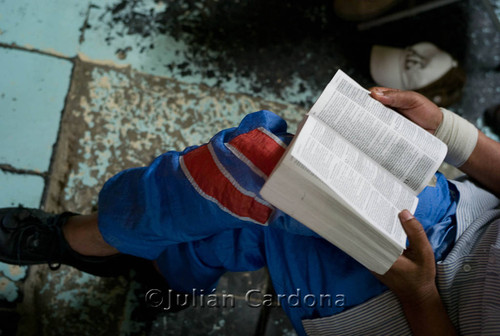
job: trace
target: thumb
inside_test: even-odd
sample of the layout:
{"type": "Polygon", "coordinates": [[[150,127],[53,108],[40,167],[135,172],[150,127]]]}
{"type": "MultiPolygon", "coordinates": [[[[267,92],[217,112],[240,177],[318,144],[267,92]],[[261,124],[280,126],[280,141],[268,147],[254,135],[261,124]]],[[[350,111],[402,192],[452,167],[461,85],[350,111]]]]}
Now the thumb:
{"type": "Polygon", "coordinates": [[[416,255],[426,256],[426,253],[429,252],[433,255],[432,249],[424,229],[421,223],[407,210],[404,210],[398,215],[404,230],[407,234],[410,246],[411,249],[417,252],[416,255]]]}
{"type": "Polygon", "coordinates": [[[412,109],[418,107],[424,103],[425,99],[422,95],[416,92],[412,91],[404,91],[382,87],[376,87],[370,89],[372,97],[387,106],[400,110],[412,109]]]}

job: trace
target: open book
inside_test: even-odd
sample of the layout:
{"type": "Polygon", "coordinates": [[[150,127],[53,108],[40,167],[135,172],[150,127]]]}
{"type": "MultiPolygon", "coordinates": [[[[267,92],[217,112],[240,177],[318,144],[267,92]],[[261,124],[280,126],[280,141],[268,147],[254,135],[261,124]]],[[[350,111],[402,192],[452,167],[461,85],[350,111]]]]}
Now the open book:
{"type": "Polygon", "coordinates": [[[264,199],[305,225],[341,249],[369,269],[383,275],[388,270],[405,248],[406,235],[398,219],[398,213],[406,208],[414,214],[418,201],[417,195],[431,180],[446,155],[446,145],[423,129],[369,96],[369,92],[339,70],[306,116],[292,142],[261,190],[264,199]]]}

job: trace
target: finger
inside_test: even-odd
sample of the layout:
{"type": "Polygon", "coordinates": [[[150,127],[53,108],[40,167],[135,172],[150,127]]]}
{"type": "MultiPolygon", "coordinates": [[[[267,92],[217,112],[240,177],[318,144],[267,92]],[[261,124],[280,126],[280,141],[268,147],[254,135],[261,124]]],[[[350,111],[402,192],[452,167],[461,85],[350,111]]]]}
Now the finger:
{"type": "Polygon", "coordinates": [[[379,95],[384,95],[384,92],[393,91],[397,92],[402,90],[393,88],[385,87],[370,87],[369,90],[370,90],[372,94],[379,95]]]}
{"type": "Polygon", "coordinates": [[[443,119],[443,114],[439,108],[435,104],[419,93],[411,91],[403,91],[381,87],[371,88],[371,96],[388,107],[392,108],[413,122],[427,130],[433,135],[443,119]]]}
{"type": "Polygon", "coordinates": [[[407,109],[413,109],[423,104],[426,98],[418,93],[411,91],[403,91],[395,89],[391,89],[382,87],[376,87],[371,89],[372,97],[384,104],[393,108],[403,111],[407,109]]]}
{"type": "Polygon", "coordinates": [[[420,222],[407,210],[404,210],[398,215],[404,230],[407,234],[411,249],[417,251],[416,255],[424,255],[423,253],[432,252],[432,248],[429,242],[424,229],[420,222]]]}
{"type": "Polygon", "coordinates": [[[390,97],[389,92],[394,91],[399,91],[398,89],[394,89],[385,87],[373,87],[371,88],[370,89],[370,93],[373,98],[379,101],[383,104],[386,105],[391,106],[392,100],[391,95],[390,97]]]}

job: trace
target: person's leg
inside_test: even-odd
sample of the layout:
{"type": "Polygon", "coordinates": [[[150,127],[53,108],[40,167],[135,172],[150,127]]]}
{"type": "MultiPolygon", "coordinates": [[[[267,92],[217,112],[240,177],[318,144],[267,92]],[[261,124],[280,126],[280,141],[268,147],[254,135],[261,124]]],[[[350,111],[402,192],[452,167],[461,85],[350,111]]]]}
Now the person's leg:
{"type": "Polygon", "coordinates": [[[169,246],[204,239],[222,231],[265,224],[269,221],[274,209],[257,195],[264,181],[262,177],[279,160],[285,145],[291,138],[286,131],[287,126],[284,120],[268,111],[262,111],[246,116],[239,127],[219,132],[208,144],[189,148],[182,152],[169,152],[157,157],[150,166],[123,171],[106,182],[99,195],[99,215],[76,217],[72,214],[50,215],[37,209],[0,209],[0,261],[25,265],[45,262],[57,264],[63,263],[77,267],[81,266],[80,261],[96,263],[123,254],[154,260],[169,246]],[[238,155],[228,148],[229,143],[238,155]]]}
{"type": "Polygon", "coordinates": [[[69,246],[75,251],[80,254],[88,256],[108,256],[120,253],[117,249],[107,243],[103,238],[98,227],[98,213],[88,215],[81,215],[70,217],[62,227],[63,234],[69,246]]]}
{"type": "Polygon", "coordinates": [[[208,144],[190,147],[183,152],[168,152],[157,157],[149,166],[125,170],[108,180],[99,193],[99,229],[106,242],[122,252],[152,260],[157,259],[167,246],[204,239],[225,230],[263,225],[269,221],[274,209],[260,197],[259,192],[264,182],[265,172],[269,173],[284,151],[285,142],[290,140],[286,131],[286,123],[280,118],[270,112],[262,111],[246,116],[239,127],[221,131],[208,144]]]}
{"type": "Polygon", "coordinates": [[[0,261],[17,265],[47,264],[53,269],[57,269],[62,264],[70,265],[82,271],[99,276],[115,276],[127,274],[131,267],[144,262],[144,260],[119,253],[115,248],[105,242],[98,228],[97,214],[84,216],[71,213],[50,214],[38,209],[19,208],[0,208],[0,261]]]}

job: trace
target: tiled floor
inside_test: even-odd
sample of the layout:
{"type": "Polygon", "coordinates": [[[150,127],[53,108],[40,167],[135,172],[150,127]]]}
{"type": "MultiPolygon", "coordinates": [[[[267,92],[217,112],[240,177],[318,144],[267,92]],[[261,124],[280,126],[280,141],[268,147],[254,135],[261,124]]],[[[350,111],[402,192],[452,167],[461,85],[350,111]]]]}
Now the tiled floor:
{"type": "MultiPolygon", "coordinates": [[[[0,207],[22,204],[29,207],[42,207],[51,211],[69,210],[87,213],[96,209],[97,193],[106,179],[122,169],[145,164],[162,152],[204,142],[218,130],[236,125],[244,114],[261,109],[271,109],[289,121],[291,132],[337,69],[341,68],[365,86],[373,85],[367,66],[369,48],[373,43],[402,46],[428,39],[453,54],[465,68],[468,78],[462,99],[451,107],[494,137],[481,118],[484,109],[500,103],[500,30],[482,1],[463,0],[433,11],[364,31],[358,31],[355,25],[343,22],[334,16],[330,0],[284,1],[244,0],[233,2],[213,0],[202,1],[116,0],[99,1],[85,0],[0,0],[0,207]]],[[[205,309],[197,307],[176,314],[160,314],[151,320],[145,319],[138,308],[144,294],[137,283],[127,278],[103,279],[87,275],[68,267],[52,273],[46,266],[16,267],[0,264],[0,334],[88,335],[112,334],[135,335],[217,335],[238,334],[294,335],[291,326],[279,309],[262,310],[247,307],[241,299],[236,300],[236,308],[205,309]]],[[[267,272],[227,274],[221,281],[219,289],[241,294],[250,287],[268,291],[267,272]]]]}
{"type": "Polygon", "coordinates": [[[52,151],[52,147],[57,138],[59,127],[59,122],[68,90],[71,77],[72,63],[68,61],[44,55],[11,49],[1,48],[0,53],[0,63],[4,65],[2,80],[4,87],[1,95],[2,109],[2,146],[0,150],[0,161],[10,164],[15,167],[40,172],[48,172],[52,151]],[[24,155],[19,155],[19,144],[29,144],[24,149],[24,155]]]}

